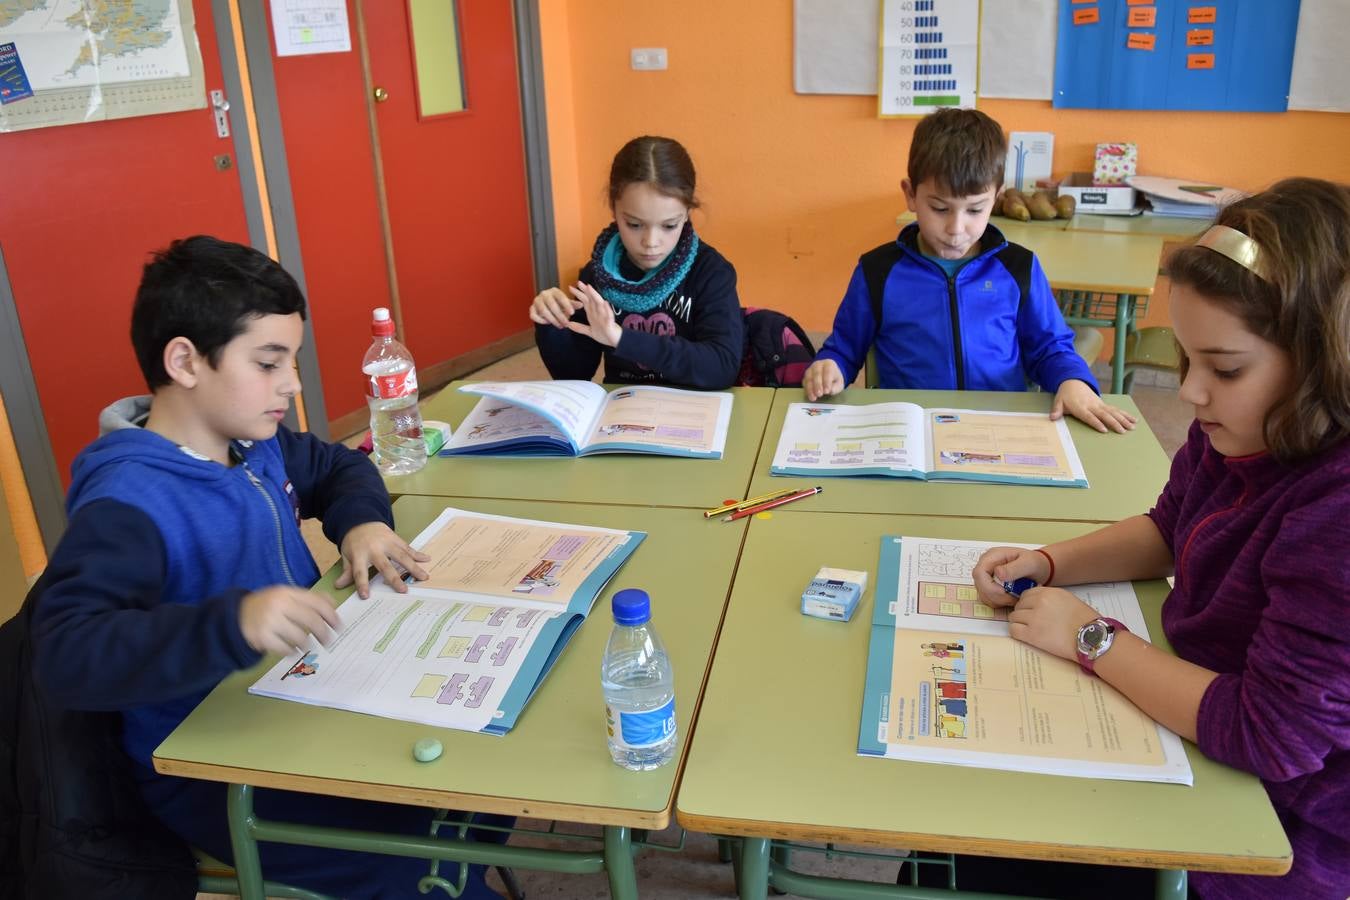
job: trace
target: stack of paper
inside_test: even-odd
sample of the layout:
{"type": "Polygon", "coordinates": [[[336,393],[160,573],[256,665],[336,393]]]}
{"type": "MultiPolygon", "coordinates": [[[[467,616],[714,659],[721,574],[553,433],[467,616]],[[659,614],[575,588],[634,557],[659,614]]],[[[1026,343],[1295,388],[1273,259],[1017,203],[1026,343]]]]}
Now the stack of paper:
{"type": "Polygon", "coordinates": [[[1179,217],[1213,219],[1220,208],[1245,196],[1238,190],[1208,183],[1153,176],[1133,176],[1128,179],[1129,184],[1145,195],[1154,214],[1179,217]]]}

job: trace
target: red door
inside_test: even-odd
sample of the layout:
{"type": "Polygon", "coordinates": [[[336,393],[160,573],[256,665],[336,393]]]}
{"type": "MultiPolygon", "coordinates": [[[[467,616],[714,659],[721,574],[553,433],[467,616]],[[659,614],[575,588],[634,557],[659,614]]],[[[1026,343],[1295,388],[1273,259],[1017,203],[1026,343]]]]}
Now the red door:
{"type": "MultiPolygon", "coordinates": [[[[0,170],[6,173],[0,212],[0,241],[58,470],[68,485],[70,464],[77,452],[97,436],[97,416],[102,407],[120,397],[147,392],[128,338],[133,297],[147,253],[176,238],[202,232],[245,243],[249,241],[239,180],[234,167],[218,172],[213,158],[234,152],[232,140],[217,137],[210,108],[0,134],[0,170]]],[[[219,52],[209,0],[193,0],[207,90],[223,89],[219,52]]]]}
{"type": "Polygon", "coordinates": [[[388,99],[376,106],[379,135],[405,336],[422,371],[453,357],[529,328],[528,305],[533,295],[532,259],[513,12],[509,2],[461,2],[457,9],[466,110],[419,120],[406,2],[364,2],[373,84],[386,90],[388,99]]]}

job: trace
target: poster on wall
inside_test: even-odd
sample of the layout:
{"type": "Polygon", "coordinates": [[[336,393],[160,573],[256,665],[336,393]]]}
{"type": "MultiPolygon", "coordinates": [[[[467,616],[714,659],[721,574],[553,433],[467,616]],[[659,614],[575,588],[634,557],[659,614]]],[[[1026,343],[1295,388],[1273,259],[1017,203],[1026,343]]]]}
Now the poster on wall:
{"type": "Polygon", "coordinates": [[[30,94],[0,105],[0,132],[204,108],[207,98],[191,0],[101,0],[97,4],[76,0],[0,0],[0,44],[12,46],[12,64],[20,65],[30,94]]]}
{"type": "Polygon", "coordinates": [[[1288,108],[1290,81],[1299,15],[1299,0],[1272,3],[1267,0],[1060,0],[1053,104],[1061,108],[1248,111],[1284,111],[1288,108]]]}
{"type": "Polygon", "coordinates": [[[979,46],[980,0],[882,0],[879,42],[879,76],[878,103],[880,116],[921,116],[941,107],[974,107],[976,103],[979,46]]]}

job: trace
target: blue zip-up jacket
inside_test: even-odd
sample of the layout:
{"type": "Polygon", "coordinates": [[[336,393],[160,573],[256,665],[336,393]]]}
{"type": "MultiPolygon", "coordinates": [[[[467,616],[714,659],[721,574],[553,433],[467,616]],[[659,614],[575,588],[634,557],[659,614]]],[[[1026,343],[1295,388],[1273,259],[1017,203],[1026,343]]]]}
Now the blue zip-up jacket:
{"type": "Polygon", "coordinates": [[[298,528],[301,517],[319,516],[329,538],[339,545],[350,527],[374,520],[392,524],[388,495],[375,467],[359,452],[281,427],[272,440],[232,446],[238,464],[231,467],[196,458],[156,433],[133,427],[106,433],[77,456],[67,500],[69,527],[52,556],[33,618],[34,676],[47,697],[60,707],[89,710],[121,710],[124,718],[123,743],[129,755],[149,772],[153,750],[223,677],[261,659],[244,639],[239,624],[239,602],[251,591],[276,584],[311,585],[320,575],[298,528]]]}
{"type": "Polygon", "coordinates": [[[1065,380],[1078,379],[1099,390],[1086,362],[1073,349],[1073,333],[1064,320],[1043,270],[1031,250],[1009,243],[995,226],[989,225],[981,239],[979,252],[951,278],[918,249],[918,224],[910,224],[898,235],[896,246],[884,245],[873,253],[898,250],[898,259],[885,279],[879,329],[862,261],[857,264],[830,333],[816,357],[835,360],[848,384],[852,383],[875,342],[880,388],[1025,391],[1027,378],[1053,394],[1065,380]],[[1018,277],[1028,286],[1023,299],[1018,277]]]}

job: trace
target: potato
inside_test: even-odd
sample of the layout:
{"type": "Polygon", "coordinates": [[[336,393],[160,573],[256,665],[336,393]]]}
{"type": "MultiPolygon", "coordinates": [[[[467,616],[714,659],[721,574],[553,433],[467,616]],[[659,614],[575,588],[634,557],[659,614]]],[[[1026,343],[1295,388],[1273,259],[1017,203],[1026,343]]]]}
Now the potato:
{"type": "Polygon", "coordinates": [[[1027,206],[1033,218],[1039,220],[1048,220],[1056,218],[1056,209],[1047,192],[1038,190],[1027,202],[1027,206]]]}
{"type": "Polygon", "coordinates": [[[1058,218],[1069,219],[1074,216],[1076,208],[1076,202],[1074,197],[1070,195],[1060,195],[1056,200],[1054,204],[1058,218]]]}
{"type": "Polygon", "coordinates": [[[1004,193],[1003,213],[1006,217],[1025,222],[1032,218],[1025,196],[1018,190],[1009,190],[1004,193]]]}

